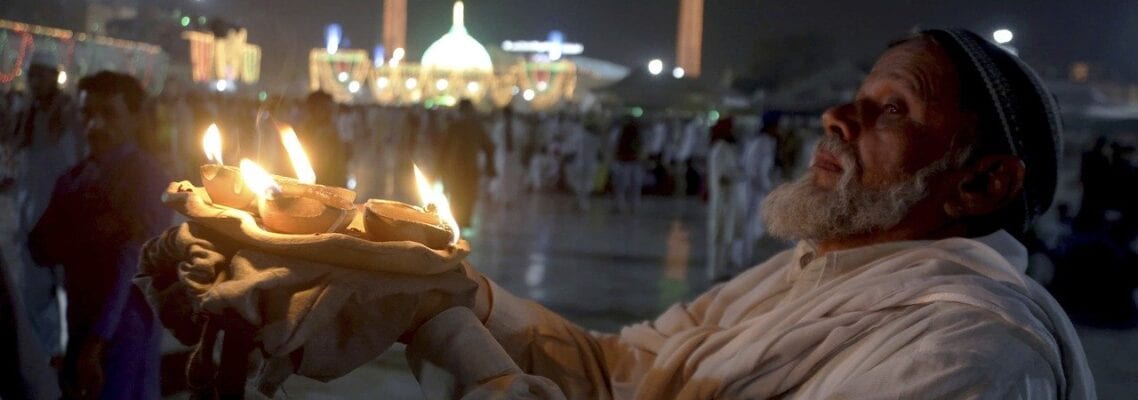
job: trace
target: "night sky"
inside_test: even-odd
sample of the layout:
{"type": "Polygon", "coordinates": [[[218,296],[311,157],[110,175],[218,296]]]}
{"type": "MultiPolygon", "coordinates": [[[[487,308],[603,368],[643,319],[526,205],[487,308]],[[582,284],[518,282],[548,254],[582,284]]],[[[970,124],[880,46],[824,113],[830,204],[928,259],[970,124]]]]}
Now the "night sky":
{"type": "MultiPolygon", "coordinates": [[[[1016,32],[1015,45],[1030,63],[1045,64],[1060,72],[1071,62],[1084,59],[1126,77],[1138,77],[1138,64],[1133,60],[1138,49],[1138,1],[980,0],[935,1],[709,0],[705,1],[704,72],[716,77],[726,68],[739,69],[748,63],[756,38],[815,32],[835,40],[840,56],[860,61],[870,60],[892,39],[898,38],[915,27],[954,26],[972,29],[988,37],[995,28],[1006,27],[1016,32]]],[[[467,0],[466,25],[471,34],[484,43],[496,43],[508,39],[544,39],[552,28],[563,31],[567,40],[585,44],[585,55],[638,67],[651,58],[673,59],[678,0],[467,0]]],[[[323,46],[323,26],[334,21],[343,25],[352,47],[370,49],[379,42],[382,19],[382,0],[201,0],[196,4],[206,12],[221,14],[250,29],[250,41],[264,46],[264,78],[271,81],[297,81],[306,75],[308,49],[323,46]]],[[[450,26],[451,0],[408,0],[408,55],[413,61],[450,26]]]]}

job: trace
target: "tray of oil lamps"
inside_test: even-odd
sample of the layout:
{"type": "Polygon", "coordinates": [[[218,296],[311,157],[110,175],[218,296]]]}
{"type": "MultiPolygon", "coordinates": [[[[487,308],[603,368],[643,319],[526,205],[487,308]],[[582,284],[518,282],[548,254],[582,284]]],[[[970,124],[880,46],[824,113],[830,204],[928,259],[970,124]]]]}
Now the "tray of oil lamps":
{"type": "MultiPolygon", "coordinates": [[[[347,214],[352,220],[333,232],[301,234],[280,233],[266,229],[263,219],[249,211],[213,204],[204,188],[195,186],[188,181],[172,182],[162,197],[164,204],[195,222],[202,224],[242,244],[274,254],[337,266],[394,273],[425,275],[441,273],[455,268],[470,253],[469,245],[464,239],[453,245],[446,243],[439,245],[438,235],[414,236],[414,240],[392,240],[391,235],[383,232],[367,232],[368,225],[377,230],[376,224],[365,224],[365,215],[369,214],[364,205],[355,205],[356,209],[347,214]],[[431,243],[434,248],[422,243],[431,243]]],[[[414,225],[421,226],[423,221],[413,221],[414,225]]]]}

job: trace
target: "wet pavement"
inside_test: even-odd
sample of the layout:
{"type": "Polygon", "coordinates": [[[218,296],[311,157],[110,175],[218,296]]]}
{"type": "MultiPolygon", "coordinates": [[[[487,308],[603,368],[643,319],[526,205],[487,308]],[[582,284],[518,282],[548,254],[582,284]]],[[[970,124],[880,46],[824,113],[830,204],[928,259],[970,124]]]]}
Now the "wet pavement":
{"type": "MultiPolygon", "coordinates": [[[[531,195],[511,208],[480,204],[474,228],[467,236],[473,250],[469,258],[473,265],[511,292],[537,301],[586,328],[611,332],[626,324],[652,318],[672,304],[696,296],[710,286],[705,269],[706,207],[698,198],[645,197],[641,208],[634,214],[614,214],[610,200],[595,196],[589,211],[578,211],[570,195],[550,194],[531,195]]],[[[402,348],[397,346],[372,362],[343,377],[327,383],[294,376],[288,380],[276,398],[319,399],[422,399],[420,392],[403,359],[402,348]]],[[[1078,327],[1095,375],[1101,399],[1138,399],[1138,341],[1138,330],[1124,331],[1078,327]]],[[[775,253],[779,244],[768,244],[763,257],[775,253]]],[[[166,352],[180,352],[179,347],[170,343],[166,352]]],[[[186,398],[184,392],[168,398],[186,398]]]]}

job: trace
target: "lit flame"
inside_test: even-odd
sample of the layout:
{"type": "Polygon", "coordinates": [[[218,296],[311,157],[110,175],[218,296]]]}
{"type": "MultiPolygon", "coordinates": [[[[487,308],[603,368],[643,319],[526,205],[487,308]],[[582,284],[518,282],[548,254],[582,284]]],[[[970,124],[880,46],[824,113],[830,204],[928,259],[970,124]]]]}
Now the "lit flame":
{"type": "Polygon", "coordinates": [[[458,243],[460,236],[460,228],[451,211],[449,201],[442,191],[434,189],[429,181],[417,166],[413,164],[413,168],[415,176],[416,184],[423,207],[427,209],[430,205],[434,205],[441,222],[447,226],[452,232],[452,236],[450,244],[454,245],[458,243]]]}
{"type": "Polygon", "coordinates": [[[203,138],[203,147],[205,151],[207,159],[211,162],[219,164],[223,164],[222,155],[222,142],[219,130],[216,124],[211,124],[207,130],[203,138]]]}
{"type": "Polygon", "coordinates": [[[454,245],[458,243],[460,236],[460,228],[451,211],[449,201],[446,196],[441,193],[437,193],[436,202],[436,207],[440,220],[452,231],[452,236],[450,244],[454,245]]]}
{"type": "Polygon", "coordinates": [[[240,160],[240,169],[242,177],[246,185],[261,199],[271,197],[272,193],[280,190],[278,185],[271,175],[256,163],[247,159],[240,160]]]}
{"type": "Polygon", "coordinates": [[[424,208],[432,202],[435,192],[432,188],[429,181],[417,166],[413,164],[413,169],[415,177],[415,180],[422,205],[424,208]]]}
{"type": "Polygon", "coordinates": [[[316,181],[316,176],[307,156],[293,128],[287,125],[282,125],[279,129],[280,138],[288,154],[299,181],[308,184],[314,184],[316,181]]]}

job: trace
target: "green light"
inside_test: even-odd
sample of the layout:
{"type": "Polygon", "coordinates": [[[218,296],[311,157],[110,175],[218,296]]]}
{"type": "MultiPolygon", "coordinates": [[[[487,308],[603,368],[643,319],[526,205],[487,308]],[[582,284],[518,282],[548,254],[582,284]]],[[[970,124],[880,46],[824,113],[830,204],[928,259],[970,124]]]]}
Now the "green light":
{"type": "Polygon", "coordinates": [[[717,110],[713,110],[708,113],[708,116],[711,121],[715,121],[719,120],[720,116],[720,114],[717,110]]]}
{"type": "Polygon", "coordinates": [[[640,107],[634,107],[630,110],[630,114],[634,117],[638,118],[642,116],[644,114],[644,110],[640,107]]]}
{"type": "Polygon", "coordinates": [[[268,97],[267,93],[265,91],[261,91],[258,95],[258,99],[262,102],[266,101],[268,97]]]}
{"type": "Polygon", "coordinates": [[[188,16],[183,16],[180,21],[181,26],[184,27],[188,27],[191,21],[190,17],[188,16]]]}
{"type": "Polygon", "coordinates": [[[207,22],[207,18],[204,16],[199,16],[198,19],[198,24],[201,25],[205,25],[207,22]]]}

